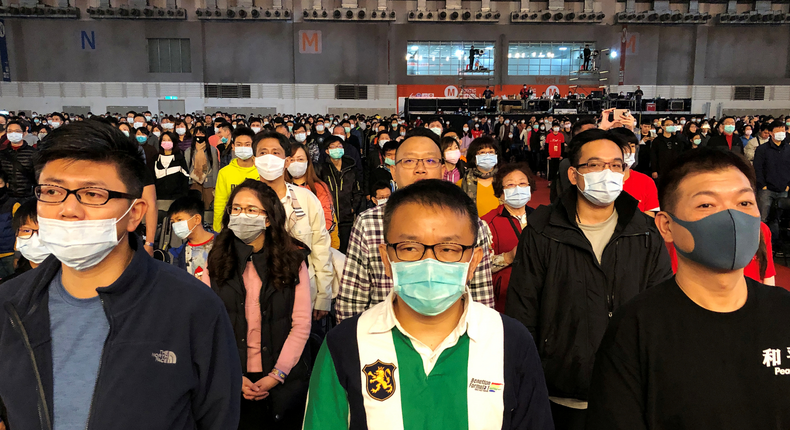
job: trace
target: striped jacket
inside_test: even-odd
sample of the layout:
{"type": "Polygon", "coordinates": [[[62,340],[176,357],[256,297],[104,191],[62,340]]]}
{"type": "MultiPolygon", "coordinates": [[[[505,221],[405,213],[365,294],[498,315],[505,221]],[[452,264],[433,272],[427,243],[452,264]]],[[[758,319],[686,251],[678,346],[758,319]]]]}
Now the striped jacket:
{"type": "Polygon", "coordinates": [[[391,430],[426,429],[553,429],[547,390],[539,357],[531,336],[522,324],[466,297],[466,309],[458,327],[434,351],[405,332],[394,316],[391,293],[385,301],[363,313],[344,322],[329,333],[318,355],[311,382],[304,428],[312,430],[361,429],[391,430]]]}

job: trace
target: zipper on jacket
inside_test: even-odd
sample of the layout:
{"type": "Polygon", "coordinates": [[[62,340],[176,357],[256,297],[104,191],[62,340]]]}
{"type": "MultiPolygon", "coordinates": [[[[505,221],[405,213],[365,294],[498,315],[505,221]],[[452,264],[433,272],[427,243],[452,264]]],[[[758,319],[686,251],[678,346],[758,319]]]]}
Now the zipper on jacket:
{"type": "Polygon", "coordinates": [[[106,313],[109,317],[108,319],[109,325],[109,330],[102,349],[101,358],[96,376],[96,381],[94,385],[94,389],[90,404],[88,417],[86,423],[85,429],[88,430],[89,428],[94,409],[97,392],[100,384],[101,370],[106,359],[107,348],[112,330],[113,325],[112,316],[108,311],[107,313],[104,299],[100,295],[100,301],[106,313]]]}
{"type": "Polygon", "coordinates": [[[37,407],[42,427],[45,430],[52,430],[52,424],[48,406],[46,400],[46,396],[40,372],[38,368],[37,361],[27,333],[17,312],[12,303],[6,301],[5,309],[8,314],[12,326],[22,339],[25,348],[29,355],[33,369],[37,385],[36,390],[38,393],[38,403],[37,407]]]}
{"type": "Polygon", "coordinates": [[[615,260],[614,265],[615,269],[614,273],[615,279],[612,280],[611,285],[611,291],[609,295],[607,295],[608,313],[608,317],[612,318],[614,310],[615,292],[617,269],[618,257],[617,248],[619,245],[621,238],[628,237],[635,237],[643,235],[645,236],[645,247],[649,249],[649,231],[645,232],[627,235],[622,235],[617,238],[615,242],[615,260]]]}

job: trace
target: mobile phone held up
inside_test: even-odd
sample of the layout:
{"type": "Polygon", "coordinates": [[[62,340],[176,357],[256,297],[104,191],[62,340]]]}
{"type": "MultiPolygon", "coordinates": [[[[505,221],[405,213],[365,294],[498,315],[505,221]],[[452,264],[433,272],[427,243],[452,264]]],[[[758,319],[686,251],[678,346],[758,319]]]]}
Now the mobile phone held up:
{"type": "Polygon", "coordinates": [[[630,110],[628,109],[615,109],[615,110],[609,113],[608,120],[610,122],[614,122],[616,117],[617,118],[624,115],[626,116],[630,115],[630,110]]]}

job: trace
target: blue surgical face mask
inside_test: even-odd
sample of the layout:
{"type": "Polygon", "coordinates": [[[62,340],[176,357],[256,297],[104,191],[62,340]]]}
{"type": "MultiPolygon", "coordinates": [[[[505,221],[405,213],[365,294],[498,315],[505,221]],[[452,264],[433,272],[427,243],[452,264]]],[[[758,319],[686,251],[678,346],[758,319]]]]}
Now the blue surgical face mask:
{"type": "Polygon", "coordinates": [[[340,159],[343,157],[344,153],[344,148],[333,148],[329,149],[329,154],[332,159],[340,159]]]}
{"type": "Polygon", "coordinates": [[[140,143],[144,143],[147,142],[148,137],[143,135],[139,136],[136,136],[136,140],[140,143]]]}
{"type": "Polygon", "coordinates": [[[724,132],[728,134],[732,134],[735,130],[735,125],[725,125],[724,128],[724,132]]]}
{"type": "Polygon", "coordinates": [[[477,154],[476,157],[476,164],[480,169],[488,171],[494,168],[497,164],[497,154],[477,154]]]}
{"type": "Polygon", "coordinates": [[[504,202],[509,206],[515,208],[519,208],[523,207],[528,203],[531,198],[531,190],[529,186],[524,187],[519,186],[511,188],[504,189],[504,202]]]}
{"type": "Polygon", "coordinates": [[[228,141],[229,140],[225,137],[222,137],[220,140],[220,141],[222,144],[226,144],[228,141]]]}
{"type": "Polygon", "coordinates": [[[385,164],[389,166],[394,166],[395,164],[395,160],[391,158],[385,158],[385,164]]]}
{"type": "Polygon", "coordinates": [[[671,214],[671,218],[678,224],[688,230],[694,240],[694,247],[689,253],[675,246],[676,251],[686,258],[707,267],[724,270],[736,270],[744,268],[752,259],[758,250],[760,239],[760,217],[756,217],[734,209],[729,209],[712,214],[696,221],[683,221],[671,214]]]}
{"type": "Polygon", "coordinates": [[[446,263],[431,259],[412,262],[393,262],[392,267],[394,291],[403,302],[416,312],[426,316],[436,316],[446,311],[463,295],[466,285],[469,263],[446,263]]]}

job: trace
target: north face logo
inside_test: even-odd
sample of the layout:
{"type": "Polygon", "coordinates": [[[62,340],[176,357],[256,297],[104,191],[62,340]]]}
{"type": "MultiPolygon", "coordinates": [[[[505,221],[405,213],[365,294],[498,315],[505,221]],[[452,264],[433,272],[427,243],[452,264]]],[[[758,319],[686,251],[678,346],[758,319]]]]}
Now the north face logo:
{"type": "Polygon", "coordinates": [[[177,360],[175,352],[170,351],[161,350],[157,353],[152,353],[152,355],[158,363],[169,364],[176,364],[177,360]]]}

